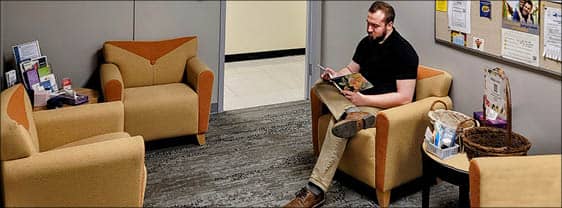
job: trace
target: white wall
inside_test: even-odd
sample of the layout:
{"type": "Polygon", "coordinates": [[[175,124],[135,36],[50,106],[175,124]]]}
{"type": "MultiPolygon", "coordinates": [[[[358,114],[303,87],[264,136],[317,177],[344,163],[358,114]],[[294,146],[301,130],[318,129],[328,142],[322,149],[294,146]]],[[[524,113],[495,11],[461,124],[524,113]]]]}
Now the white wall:
{"type": "Polygon", "coordinates": [[[235,54],[258,52],[288,49],[305,48],[306,26],[306,1],[226,1],[226,18],[225,55],[235,54]]]}
{"type": "MultiPolygon", "coordinates": [[[[483,76],[482,69],[493,67],[500,67],[505,70],[510,80],[512,96],[513,119],[513,130],[529,139],[533,145],[529,154],[561,153],[561,80],[526,70],[518,66],[510,65],[489,58],[477,56],[439,44],[434,41],[434,1],[390,1],[389,3],[394,6],[396,12],[395,27],[417,50],[421,64],[443,69],[452,74],[453,80],[451,95],[456,110],[471,116],[473,111],[481,110],[481,98],[483,91],[483,76]]],[[[323,5],[323,18],[322,63],[337,68],[342,67],[350,61],[357,43],[365,34],[365,19],[368,8],[372,2],[358,1],[351,2],[325,1],[323,5]]]]}
{"type": "Polygon", "coordinates": [[[218,87],[220,9],[220,1],[135,1],[71,1],[1,1],[2,16],[1,23],[2,62],[13,60],[11,46],[16,44],[34,40],[39,40],[42,52],[47,55],[58,81],[64,77],[70,77],[75,87],[90,87],[99,89],[99,66],[103,61],[101,50],[104,42],[110,40],[157,40],[196,35],[199,39],[198,55],[215,73],[212,102],[217,103],[218,87]]]}

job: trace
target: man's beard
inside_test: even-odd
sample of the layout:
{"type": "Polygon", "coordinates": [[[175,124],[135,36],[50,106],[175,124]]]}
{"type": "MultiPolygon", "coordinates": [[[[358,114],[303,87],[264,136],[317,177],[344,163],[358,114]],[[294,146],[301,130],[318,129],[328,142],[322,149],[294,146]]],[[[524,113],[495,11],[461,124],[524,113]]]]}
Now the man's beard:
{"type": "Polygon", "coordinates": [[[376,43],[381,43],[379,42],[383,41],[387,34],[387,33],[386,29],[381,35],[380,37],[372,37],[374,36],[370,35],[371,42],[372,41],[376,43]]]}

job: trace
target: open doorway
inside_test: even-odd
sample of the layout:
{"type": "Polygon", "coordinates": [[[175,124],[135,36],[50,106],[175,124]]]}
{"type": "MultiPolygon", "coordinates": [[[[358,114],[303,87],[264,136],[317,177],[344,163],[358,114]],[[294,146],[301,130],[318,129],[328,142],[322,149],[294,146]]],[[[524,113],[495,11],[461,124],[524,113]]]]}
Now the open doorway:
{"type": "Polygon", "coordinates": [[[224,70],[222,70],[222,90],[218,90],[222,95],[222,110],[226,111],[306,99],[306,94],[309,80],[307,79],[308,71],[305,53],[307,37],[307,1],[226,1],[225,5],[224,48],[224,70]]]}

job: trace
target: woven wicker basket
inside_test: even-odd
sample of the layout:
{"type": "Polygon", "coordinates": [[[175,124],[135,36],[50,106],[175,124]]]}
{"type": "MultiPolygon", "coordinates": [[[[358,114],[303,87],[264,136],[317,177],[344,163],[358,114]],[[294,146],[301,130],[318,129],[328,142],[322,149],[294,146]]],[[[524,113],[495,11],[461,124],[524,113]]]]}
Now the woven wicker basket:
{"type": "MultiPolygon", "coordinates": [[[[512,132],[511,95],[509,82],[508,78],[504,76],[503,78],[506,84],[505,90],[507,101],[506,111],[507,117],[507,129],[503,129],[483,126],[462,130],[456,129],[460,134],[460,140],[462,141],[464,149],[469,159],[476,157],[493,156],[517,156],[526,155],[531,146],[531,144],[528,139],[523,136],[516,133],[512,132]]],[[[483,103],[484,114],[483,115],[483,120],[486,121],[485,97],[483,103]]]]}
{"type": "Polygon", "coordinates": [[[428,113],[428,115],[431,125],[434,128],[436,121],[439,121],[445,128],[449,128],[454,130],[457,138],[456,142],[459,146],[458,152],[462,152],[463,146],[462,140],[458,136],[461,131],[468,128],[474,127],[479,125],[478,121],[474,121],[474,124],[469,124],[464,121],[471,120],[471,117],[459,112],[455,111],[449,110],[445,102],[439,100],[435,100],[432,104],[428,113]],[[442,104],[444,107],[444,109],[435,109],[436,104],[442,104]]]}

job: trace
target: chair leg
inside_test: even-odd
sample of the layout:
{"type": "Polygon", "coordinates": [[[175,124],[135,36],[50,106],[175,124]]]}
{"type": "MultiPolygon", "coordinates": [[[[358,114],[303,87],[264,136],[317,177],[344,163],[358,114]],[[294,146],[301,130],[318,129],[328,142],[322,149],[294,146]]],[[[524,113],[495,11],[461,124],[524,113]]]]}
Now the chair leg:
{"type": "Polygon", "coordinates": [[[198,134],[196,135],[199,146],[200,144],[201,146],[206,144],[205,135],[206,134],[198,134]]]}
{"type": "Polygon", "coordinates": [[[390,190],[385,192],[377,190],[376,189],[377,199],[380,206],[381,207],[389,207],[391,191],[390,190]]]}

